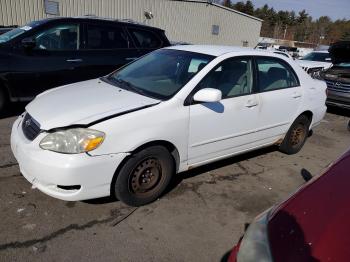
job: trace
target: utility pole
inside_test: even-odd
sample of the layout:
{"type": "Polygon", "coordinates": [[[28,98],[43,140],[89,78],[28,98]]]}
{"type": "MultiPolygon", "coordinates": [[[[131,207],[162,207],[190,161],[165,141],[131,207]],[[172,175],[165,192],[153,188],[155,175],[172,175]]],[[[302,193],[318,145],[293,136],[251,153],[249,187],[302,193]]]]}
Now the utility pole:
{"type": "Polygon", "coordinates": [[[288,25],[285,25],[284,34],[283,39],[287,38],[286,37],[287,29],[288,25]]]}

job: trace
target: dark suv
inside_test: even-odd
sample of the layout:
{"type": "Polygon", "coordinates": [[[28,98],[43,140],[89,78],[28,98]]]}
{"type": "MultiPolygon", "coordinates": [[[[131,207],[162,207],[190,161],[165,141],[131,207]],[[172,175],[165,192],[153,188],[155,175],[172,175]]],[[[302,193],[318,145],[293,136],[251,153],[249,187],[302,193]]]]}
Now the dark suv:
{"type": "Polygon", "coordinates": [[[340,107],[350,109],[350,41],[343,41],[332,44],[330,47],[329,51],[332,61],[333,66],[324,71],[319,76],[326,81],[328,89],[328,97],[326,101],[327,105],[340,107]]]}
{"type": "Polygon", "coordinates": [[[119,20],[111,20],[94,17],[79,17],[75,18],[51,18],[33,22],[0,35],[0,113],[4,108],[7,101],[28,101],[45,90],[58,86],[70,83],[94,78],[102,76],[135,59],[153,50],[170,45],[163,30],[129,21],[119,20]]]}

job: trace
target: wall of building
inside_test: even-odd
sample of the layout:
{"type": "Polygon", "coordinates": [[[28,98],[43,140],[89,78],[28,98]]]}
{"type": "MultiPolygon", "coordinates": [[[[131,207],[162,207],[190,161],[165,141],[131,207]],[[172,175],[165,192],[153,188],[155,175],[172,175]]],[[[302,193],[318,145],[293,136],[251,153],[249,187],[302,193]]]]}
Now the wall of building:
{"type": "MultiPolygon", "coordinates": [[[[215,4],[208,4],[203,1],[150,0],[51,0],[59,3],[59,16],[74,16],[93,15],[111,18],[124,19],[132,19],[153,26],[163,28],[171,41],[182,41],[197,44],[213,44],[236,45],[242,46],[245,40],[249,46],[256,46],[260,34],[261,20],[223,7],[215,4]],[[219,25],[219,35],[212,34],[212,29],[213,25],[219,25]],[[152,12],[153,19],[145,19],[144,11],[152,12]]],[[[45,13],[44,0],[0,0],[0,25],[23,25],[30,21],[44,18],[52,16],[45,13]]]]}

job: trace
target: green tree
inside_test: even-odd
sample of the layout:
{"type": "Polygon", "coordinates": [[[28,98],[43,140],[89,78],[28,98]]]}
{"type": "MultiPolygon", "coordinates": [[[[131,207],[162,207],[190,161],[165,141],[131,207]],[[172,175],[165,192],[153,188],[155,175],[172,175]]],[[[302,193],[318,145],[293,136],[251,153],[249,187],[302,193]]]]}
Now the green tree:
{"type": "Polygon", "coordinates": [[[223,6],[227,7],[232,8],[232,5],[231,0],[224,0],[222,4],[223,6]]]}
{"type": "Polygon", "coordinates": [[[316,44],[328,44],[343,39],[350,40],[350,20],[345,20],[345,19],[333,21],[327,16],[322,16],[315,20],[304,10],[301,11],[297,14],[293,11],[282,10],[277,12],[271,7],[266,4],[259,8],[255,8],[251,0],[233,3],[233,1],[221,0],[220,3],[228,7],[247,14],[255,16],[263,20],[261,30],[261,36],[266,37],[283,38],[296,41],[309,42],[316,44]]]}

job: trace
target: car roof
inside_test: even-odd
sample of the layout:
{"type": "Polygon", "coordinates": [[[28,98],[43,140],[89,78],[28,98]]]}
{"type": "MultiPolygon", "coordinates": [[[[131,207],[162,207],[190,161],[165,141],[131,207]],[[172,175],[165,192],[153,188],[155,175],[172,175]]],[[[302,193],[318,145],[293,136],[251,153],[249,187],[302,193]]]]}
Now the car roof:
{"type": "Polygon", "coordinates": [[[277,54],[268,50],[253,49],[253,48],[234,46],[211,45],[178,45],[176,46],[171,46],[163,48],[165,49],[169,49],[185,51],[204,54],[218,57],[228,53],[233,53],[231,54],[237,53],[237,55],[250,56],[250,55],[265,56],[273,57],[282,59],[288,61],[291,59],[280,54],[277,54]]]}
{"type": "Polygon", "coordinates": [[[220,56],[227,53],[234,52],[238,52],[257,51],[251,48],[233,46],[229,46],[211,45],[178,45],[176,46],[167,47],[167,49],[172,49],[186,51],[205,54],[215,56],[220,56]]]}
{"type": "Polygon", "coordinates": [[[154,27],[135,21],[131,19],[120,19],[108,18],[91,15],[84,15],[86,16],[66,17],[53,17],[42,19],[35,22],[37,22],[41,24],[44,23],[52,21],[67,20],[72,20],[91,21],[106,22],[110,22],[121,23],[127,25],[135,25],[141,27],[147,28],[164,31],[164,30],[160,28],[154,27]]]}

